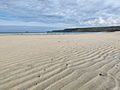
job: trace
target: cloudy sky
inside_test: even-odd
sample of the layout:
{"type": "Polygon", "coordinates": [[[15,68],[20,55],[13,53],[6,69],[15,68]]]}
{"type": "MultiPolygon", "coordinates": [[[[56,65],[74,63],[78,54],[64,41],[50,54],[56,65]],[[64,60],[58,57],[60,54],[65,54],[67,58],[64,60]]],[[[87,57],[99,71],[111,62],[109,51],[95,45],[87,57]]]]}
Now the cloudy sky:
{"type": "Polygon", "coordinates": [[[7,25],[26,26],[33,26],[52,27],[60,27],[64,28],[69,27],[80,27],[99,26],[105,26],[116,25],[120,25],[120,0],[0,0],[0,25],[7,25]]]}

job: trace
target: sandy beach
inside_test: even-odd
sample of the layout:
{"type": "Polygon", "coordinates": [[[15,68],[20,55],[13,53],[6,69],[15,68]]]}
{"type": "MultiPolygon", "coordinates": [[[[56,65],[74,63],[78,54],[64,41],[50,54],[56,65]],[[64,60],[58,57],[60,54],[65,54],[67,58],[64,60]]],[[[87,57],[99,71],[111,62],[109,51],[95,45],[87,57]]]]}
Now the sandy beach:
{"type": "Polygon", "coordinates": [[[104,33],[72,35],[24,35],[4,36],[0,36],[0,90],[120,90],[120,32],[116,32],[114,33],[104,33]]]}

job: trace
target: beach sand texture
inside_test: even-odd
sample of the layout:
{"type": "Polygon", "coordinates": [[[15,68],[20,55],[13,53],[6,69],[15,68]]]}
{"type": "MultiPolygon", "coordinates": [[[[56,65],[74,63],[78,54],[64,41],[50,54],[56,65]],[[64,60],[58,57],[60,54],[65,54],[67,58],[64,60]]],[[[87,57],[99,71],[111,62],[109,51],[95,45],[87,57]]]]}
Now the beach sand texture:
{"type": "Polygon", "coordinates": [[[25,35],[5,36],[0,36],[0,90],[120,90],[120,33],[102,33],[100,34],[94,34],[72,35],[25,35]]]}

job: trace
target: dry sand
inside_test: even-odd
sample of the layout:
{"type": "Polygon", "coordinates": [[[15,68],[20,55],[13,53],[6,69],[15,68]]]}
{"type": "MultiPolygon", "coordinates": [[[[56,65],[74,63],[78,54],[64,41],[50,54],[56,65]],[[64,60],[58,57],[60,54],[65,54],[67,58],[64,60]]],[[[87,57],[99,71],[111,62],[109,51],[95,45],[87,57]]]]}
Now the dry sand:
{"type": "Polygon", "coordinates": [[[120,90],[120,33],[108,33],[102,34],[95,34],[73,35],[39,35],[41,36],[35,35],[31,35],[5,36],[0,36],[0,90],[120,90]]]}

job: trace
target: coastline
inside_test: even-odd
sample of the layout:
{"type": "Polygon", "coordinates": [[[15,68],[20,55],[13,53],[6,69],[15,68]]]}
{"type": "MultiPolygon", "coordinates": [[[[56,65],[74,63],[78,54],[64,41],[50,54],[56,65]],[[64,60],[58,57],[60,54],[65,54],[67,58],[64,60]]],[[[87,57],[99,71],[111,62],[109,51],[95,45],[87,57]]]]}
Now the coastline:
{"type": "Polygon", "coordinates": [[[51,32],[53,33],[47,32],[31,32],[27,33],[23,32],[2,32],[1,31],[0,36],[8,36],[21,35],[29,35],[27,36],[32,35],[76,35],[89,34],[97,34],[110,33],[108,32],[51,32]]]}

